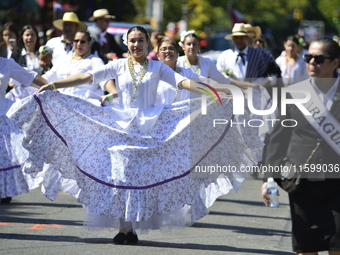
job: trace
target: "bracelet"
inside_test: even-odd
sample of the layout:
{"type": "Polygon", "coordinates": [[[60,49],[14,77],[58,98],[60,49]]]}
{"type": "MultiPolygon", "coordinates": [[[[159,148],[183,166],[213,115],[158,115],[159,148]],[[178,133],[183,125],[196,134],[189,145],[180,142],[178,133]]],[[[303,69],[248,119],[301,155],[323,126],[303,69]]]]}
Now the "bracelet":
{"type": "Polygon", "coordinates": [[[113,100],[113,94],[111,93],[107,95],[108,100],[111,101],[113,100]]]}
{"type": "Polygon", "coordinates": [[[52,90],[56,90],[57,88],[54,82],[50,82],[51,87],[52,85],[52,90]]]}

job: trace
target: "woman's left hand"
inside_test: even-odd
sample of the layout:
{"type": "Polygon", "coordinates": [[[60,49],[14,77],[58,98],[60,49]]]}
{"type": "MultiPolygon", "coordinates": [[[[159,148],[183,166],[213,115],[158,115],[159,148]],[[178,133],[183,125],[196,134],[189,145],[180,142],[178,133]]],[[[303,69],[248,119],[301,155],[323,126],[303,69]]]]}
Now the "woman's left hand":
{"type": "Polygon", "coordinates": [[[110,94],[103,96],[102,97],[101,103],[103,104],[105,101],[112,101],[113,99],[118,97],[118,94],[116,93],[112,94],[114,93],[110,93],[110,94]]]}

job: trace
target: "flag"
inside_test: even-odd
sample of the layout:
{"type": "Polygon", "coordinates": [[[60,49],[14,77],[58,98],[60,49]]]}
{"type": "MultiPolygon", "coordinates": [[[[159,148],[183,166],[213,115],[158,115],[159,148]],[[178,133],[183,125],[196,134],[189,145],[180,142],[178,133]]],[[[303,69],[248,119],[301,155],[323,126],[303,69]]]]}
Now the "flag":
{"type": "Polygon", "coordinates": [[[233,27],[235,23],[248,23],[242,14],[238,11],[232,7],[229,7],[229,10],[231,22],[231,27],[233,27]]]}
{"type": "Polygon", "coordinates": [[[37,2],[40,7],[43,8],[45,5],[45,0],[35,0],[35,2],[37,2]]]}
{"type": "Polygon", "coordinates": [[[63,9],[62,5],[60,3],[56,1],[54,1],[53,4],[53,11],[62,11],[63,9]]]}

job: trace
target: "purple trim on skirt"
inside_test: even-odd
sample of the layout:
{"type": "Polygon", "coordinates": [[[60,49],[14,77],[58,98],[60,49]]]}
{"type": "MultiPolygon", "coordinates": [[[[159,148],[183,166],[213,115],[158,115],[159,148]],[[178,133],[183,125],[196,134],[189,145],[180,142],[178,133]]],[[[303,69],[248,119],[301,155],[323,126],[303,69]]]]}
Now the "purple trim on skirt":
{"type": "Polygon", "coordinates": [[[24,165],[20,164],[22,165],[18,165],[5,168],[0,169],[0,173],[2,171],[6,171],[11,170],[16,168],[20,168],[24,165]]]}
{"type": "Polygon", "coordinates": [[[269,98],[266,103],[265,108],[264,106],[264,110],[267,110],[267,107],[272,100],[273,99],[269,98]]]}
{"type": "MultiPolygon", "coordinates": [[[[126,186],[111,184],[103,181],[93,176],[82,170],[77,166],[78,170],[82,172],[83,174],[99,183],[113,188],[126,189],[131,189],[140,190],[152,188],[172,181],[182,178],[190,174],[190,173],[195,167],[198,164],[218,145],[227,133],[229,130],[231,123],[229,120],[228,124],[225,129],[221,136],[216,142],[216,143],[212,145],[205,155],[203,155],[201,159],[196,163],[194,167],[182,174],[160,182],[158,182],[154,184],[143,186],[126,186]]],[[[65,140],[51,124],[43,110],[41,101],[40,100],[37,95],[33,95],[34,99],[37,101],[41,111],[43,117],[47,124],[51,129],[64,143],[67,147],[67,144],[65,140]]],[[[232,120],[234,119],[234,115],[232,115],[232,120]]]]}

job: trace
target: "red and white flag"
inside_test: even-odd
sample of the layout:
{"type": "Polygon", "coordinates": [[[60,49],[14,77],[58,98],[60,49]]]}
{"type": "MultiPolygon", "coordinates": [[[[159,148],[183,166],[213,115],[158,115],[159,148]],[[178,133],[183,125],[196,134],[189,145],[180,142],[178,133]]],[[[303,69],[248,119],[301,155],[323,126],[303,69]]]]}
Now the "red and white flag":
{"type": "Polygon", "coordinates": [[[53,11],[60,11],[64,10],[64,9],[60,3],[56,1],[54,1],[53,4],[53,11]]]}
{"type": "Polygon", "coordinates": [[[231,27],[233,27],[235,23],[248,23],[242,14],[238,11],[232,7],[229,7],[229,11],[231,20],[231,27]]]}

